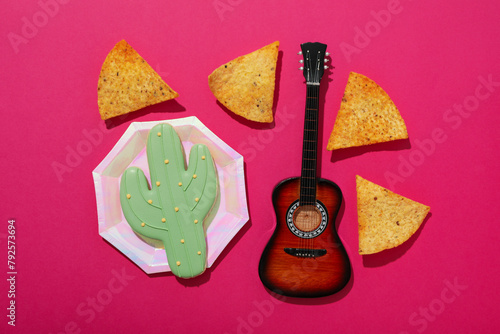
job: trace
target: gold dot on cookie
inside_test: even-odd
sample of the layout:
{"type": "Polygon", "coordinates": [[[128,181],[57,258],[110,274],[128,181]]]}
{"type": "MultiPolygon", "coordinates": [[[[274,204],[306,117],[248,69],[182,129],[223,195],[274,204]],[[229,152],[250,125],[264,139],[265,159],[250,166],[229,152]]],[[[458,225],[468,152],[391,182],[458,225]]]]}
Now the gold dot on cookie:
{"type": "Polygon", "coordinates": [[[141,226],[144,227],[145,225],[144,221],[143,223],[142,221],[141,226]]]}
{"type": "Polygon", "coordinates": [[[195,218],[194,223],[197,224],[198,222],[197,218],[196,220],[195,218]]]}
{"type": "Polygon", "coordinates": [[[164,161],[165,164],[168,164],[169,162],[168,158],[167,160],[166,158],[164,161]]]}
{"type": "Polygon", "coordinates": [[[182,186],[182,182],[180,182],[179,181],[178,186],[182,186]]]}
{"type": "Polygon", "coordinates": [[[180,210],[178,209],[180,208],[176,207],[174,208],[175,212],[178,212],[180,210]]]}
{"type": "Polygon", "coordinates": [[[158,180],[156,183],[156,186],[160,186],[160,182],[158,180]]]}
{"type": "Polygon", "coordinates": [[[193,178],[196,179],[197,177],[196,173],[195,175],[194,173],[193,178]]]}
{"type": "Polygon", "coordinates": [[[130,196],[132,195],[128,194],[126,195],[127,199],[130,199],[132,197],[130,196]]]}
{"type": "Polygon", "coordinates": [[[204,160],[207,158],[204,156],[202,156],[201,159],[204,160]]]}
{"type": "Polygon", "coordinates": [[[198,202],[199,200],[199,198],[195,198],[195,201],[198,202]]]}
{"type": "Polygon", "coordinates": [[[152,199],[149,199],[148,202],[150,204],[154,203],[153,202],[152,199]]]}
{"type": "Polygon", "coordinates": [[[186,240],[182,239],[179,241],[183,244],[186,242],[184,241],[186,240]]]}
{"type": "Polygon", "coordinates": [[[179,262],[178,260],[176,263],[177,266],[180,266],[181,264],[180,260],[179,262]]]}
{"type": "Polygon", "coordinates": [[[158,132],[157,135],[159,138],[161,136],[161,132],[158,132]]]}
{"type": "Polygon", "coordinates": [[[167,221],[165,220],[167,219],[163,218],[160,220],[165,223],[167,221]]]}
{"type": "Polygon", "coordinates": [[[201,255],[201,251],[198,251],[197,254],[200,255],[201,255]]]}

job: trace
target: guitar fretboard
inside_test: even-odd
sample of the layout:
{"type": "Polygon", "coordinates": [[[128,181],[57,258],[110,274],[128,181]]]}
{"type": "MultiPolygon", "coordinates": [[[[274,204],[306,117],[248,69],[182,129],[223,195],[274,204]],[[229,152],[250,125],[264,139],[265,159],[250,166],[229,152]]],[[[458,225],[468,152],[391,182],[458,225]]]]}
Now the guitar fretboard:
{"type": "Polygon", "coordinates": [[[309,85],[308,83],[307,87],[306,106],[305,115],[303,141],[302,166],[300,182],[300,205],[315,205],[316,201],[316,182],[318,134],[319,95],[319,85],[309,85]]]}

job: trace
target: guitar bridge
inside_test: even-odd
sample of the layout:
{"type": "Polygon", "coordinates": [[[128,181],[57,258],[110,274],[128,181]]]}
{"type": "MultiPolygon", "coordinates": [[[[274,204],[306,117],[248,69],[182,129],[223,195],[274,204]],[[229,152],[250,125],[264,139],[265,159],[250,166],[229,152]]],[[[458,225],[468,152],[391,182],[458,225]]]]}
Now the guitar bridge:
{"type": "Polygon", "coordinates": [[[310,258],[319,257],[324,255],[327,253],[326,249],[316,249],[296,248],[284,248],[284,251],[288,254],[293,255],[291,256],[310,258]]]}

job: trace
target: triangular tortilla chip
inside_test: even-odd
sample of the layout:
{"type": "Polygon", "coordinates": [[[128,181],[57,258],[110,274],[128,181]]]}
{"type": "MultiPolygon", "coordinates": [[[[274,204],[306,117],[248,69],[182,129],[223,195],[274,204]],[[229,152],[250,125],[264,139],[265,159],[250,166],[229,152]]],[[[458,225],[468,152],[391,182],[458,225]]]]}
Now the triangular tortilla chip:
{"type": "Polygon", "coordinates": [[[357,204],[358,217],[359,247],[359,254],[370,254],[379,252],[383,250],[393,248],[400,245],[409,239],[419,228],[429,211],[430,207],[419,203],[392,192],[359,176],[356,176],[357,204]]]}
{"type": "Polygon", "coordinates": [[[373,81],[365,76],[351,71],[337,117],[327,145],[327,150],[332,150],[350,147],[367,145],[395,140],[408,138],[407,130],[404,122],[397,108],[386,92],[378,85],[373,81]]]}
{"type": "Polygon", "coordinates": [[[273,110],[277,58],[278,56],[279,40],[264,47],[249,54],[241,56],[221,66],[215,70],[208,76],[208,81],[210,89],[220,103],[236,114],[253,121],[260,122],[269,123],[273,121],[273,110]]]}
{"type": "Polygon", "coordinates": [[[98,83],[98,103],[99,111],[103,120],[143,108],[147,106],[169,100],[177,97],[179,94],[172,90],[141,56],[124,40],[116,44],[107,56],[102,66],[98,83]]]}

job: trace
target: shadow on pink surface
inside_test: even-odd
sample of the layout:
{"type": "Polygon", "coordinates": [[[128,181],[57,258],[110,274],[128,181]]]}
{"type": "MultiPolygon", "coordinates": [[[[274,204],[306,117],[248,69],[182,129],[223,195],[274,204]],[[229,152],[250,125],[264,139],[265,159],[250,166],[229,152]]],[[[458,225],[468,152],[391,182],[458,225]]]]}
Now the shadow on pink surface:
{"type": "MultiPolygon", "coordinates": [[[[131,121],[133,121],[147,114],[154,113],[178,113],[186,111],[186,108],[180,104],[174,99],[157,104],[148,106],[144,108],[122,115],[118,116],[105,120],[106,128],[109,130],[122,124],[131,121]]],[[[173,118],[172,116],[167,118],[173,118]]]]}
{"type": "MultiPolygon", "coordinates": [[[[340,149],[332,151],[330,161],[335,162],[351,158],[362,155],[366,153],[382,151],[397,151],[402,150],[411,149],[411,144],[409,139],[405,139],[401,140],[397,140],[388,142],[374,144],[370,145],[340,149]]],[[[394,161],[397,162],[397,160],[394,161]]]]}

